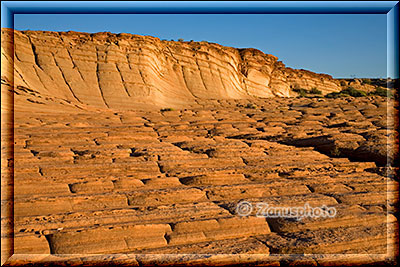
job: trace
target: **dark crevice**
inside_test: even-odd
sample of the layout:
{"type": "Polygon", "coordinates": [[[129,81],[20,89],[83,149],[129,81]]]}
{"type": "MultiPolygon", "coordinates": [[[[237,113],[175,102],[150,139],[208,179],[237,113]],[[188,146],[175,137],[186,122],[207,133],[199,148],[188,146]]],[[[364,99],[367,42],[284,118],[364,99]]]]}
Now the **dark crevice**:
{"type": "Polygon", "coordinates": [[[311,191],[309,192],[314,193],[315,191],[315,190],[312,186],[308,185],[304,185],[311,191]]]}
{"type": "Polygon", "coordinates": [[[208,91],[207,87],[205,83],[203,75],[199,65],[198,62],[197,57],[195,61],[198,68],[200,77],[202,81],[202,83],[206,91],[208,91]]]}
{"type": "Polygon", "coordinates": [[[79,69],[75,63],[69,50],[67,49],[66,49],[69,56],[73,65],[73,68],[75,68],[79,74],[82,80],[82,81],[86,81],[85,80],[82,74],[79,69]]]}
{"type": "Polygon", "coordinates": [[[182,75],[184,82],[185,86],[189,92],[193,97],[194,98],[196,99],[197,98],[189,88],[188,83],[187,85],[186,77],[184,71],[184,66],[181,66],[182,75]]]}
{"type": "Polygon", "coordinates": [[[65,83],[69,89],[74,98],[80,103],[82,104],[82,103],[79,99],[75,94],[71,86],[67,80],[64,73],[62,69],[59,65],[54,55],[53,54],[54,61],[60,72],[63,78],[65,83]]]}
{"type": "Polygon", "coordinates": [[[164,172],[163,167],[160,163],[160,162],[157,161],[157,165],[159,169],[160,174],[161,173],[165,173],[165,170],[164,172]]]}
{"type": "Polygon", "coordinates": [[[116,69],[118,70],[123,86],[125,91],[130,98],[130,94],[126,86],[126,82],[125,82],[122,74],[120,69],[119,68],[117,63],[114,65],[116,65],[116,69]]]}
{"type": "Polygon", "coordinates": [[[96,48],[96,53],[97,57],[96,66],[96,73],[98,86],[100,93],[101,96],[104,104],[105,104],[107,108],[110,108],[108,104],[105,99],[103,92],[101,88],[100,82],[99,65],[99,52],[97,46],[96,48]]]}
{"type": "Polygon", "coordinates": [[[44,235],[48,244],[50,250],[50,254],[56,254],[54,250],[54,248],[52,238],[52,234],[47,234],[49,235],[44,235]]]}
{"type": "Polygon", "coordinates": [[[35,64],[42,70],[43,70],[39,63],[38,56],[37,52],[36,47],[33,43],[30,37],[31,36],[27,36],[31,45],[32,50],[33,52],[35,64]]]}

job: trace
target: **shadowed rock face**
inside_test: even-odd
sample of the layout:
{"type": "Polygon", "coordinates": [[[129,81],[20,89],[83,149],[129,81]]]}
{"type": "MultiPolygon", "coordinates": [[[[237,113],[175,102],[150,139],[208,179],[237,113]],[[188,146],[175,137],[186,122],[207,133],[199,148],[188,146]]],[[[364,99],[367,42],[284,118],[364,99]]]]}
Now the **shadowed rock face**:
{"type": "MultiPolygon", "coordinates": [[[[255,49],[239,49],[206,42],[185,42],[163,41],[155,37],[126,34],[98,33],[93,34],[73,32],[14,31],[15,56],[9,51],[2,50],[2,61],[11,63],[15,58],[15,86],[21,86],[36,90],[39,94],[65,99],[73,102],[86,104],[96,107],[127,109],[134,107],[141,103],[162,106],[180,106],[194,102],[198,99],[239,99],[256,97],[297,96],[291,89],[298,88],[310,89],[316,87],[324,93],[340,91],[340,83],[329,75],[313,73],[309,71],[289,69],[273,55],[269,55],[255,49]]],[[[11,29],[2,29],[2,47],[13,34],[11,29]]]]}

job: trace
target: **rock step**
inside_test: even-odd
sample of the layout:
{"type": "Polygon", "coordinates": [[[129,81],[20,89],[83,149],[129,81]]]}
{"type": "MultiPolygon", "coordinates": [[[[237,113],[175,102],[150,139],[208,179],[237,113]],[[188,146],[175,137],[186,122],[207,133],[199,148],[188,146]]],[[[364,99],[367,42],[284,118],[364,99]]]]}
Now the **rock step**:
{"type": "Polygon", "coordinates": [[[243,218],[236,217],[232,218],[222,218],[202,221],[182,222],[174,224],[172,232],[167,234],[166,237],[169,245],[178,245],[203,242],[207,241],[220,240],[266,234],[270,233],[269,227],[264,218],[253,218],[255,217],[243,218]]]}
{"type": "Polygon", "coordinates": [[[182,178],[180,180],[182,184],[193,186],[200,185],[198,186],[217,185],[223,185],[242,184],[247,183],[250,181],[249,180],[245,178],[243,174],[225,173],[220,172],[220,173],[216,172],[218,173],[212,173],[208,174],[191,176],[182,178]]]}
{"type": "Polygon", "coordinates": [[[43,177],[33,180],[27,179],[23,181],[17,179],[14,183],[14,197],[17,199],[30,196],[30,197],[50,195],[57,196],[62,196],[74,194],[91,194],[111,192],[123,192],[141,189],[139,190],[148,189],[157,189],[175,187],[182,187],[182,184],[177,177],[167,177],[143,179],[142,180],[131,177],[110,178],[102,179],[95,177],[91,179],[87,177],[82,182],[82,178],[70,179],[68,184],[61,181],[50,181],[43,177]]]}
{"type": "Polygon", "coordinates": [[[397,221],[396,217],[391,214],[388,214],[384,211],[367,210],[357,205],[355,206],[351,206],[339,204],[331,206],[327,208],[335,208],[335,216],[331,217],[327,216],[313,217],[303,217],[300,221],[289,218],[266,218],[273,232],[281,233],[286,232],[313,231],[320,229],[333,229],[339,227],[371,226],[387,223],[393,223],[397,221]]]}
{"type": "Polygon", "coordinates": [[[138,191],[130,193],[126,193],[128,201],[129,206],[150,206],[165,205],[177,203],[191,203],[196,202],[207,201],[207,197],[205,193],[201,190],[193,188],[189,188],[185,189],[166,189],[154,191],[138,191]]]}
{"type": "Polygon", "coordinates": [[[127,164],[118,163],[120,164],[113,163],[109,164],[85,164],[65,166],[40,166],[42,175],[45,176],[52,176],[69,175],[73,174],[81,176],[88,174],[104,173],[111,174],[123,172],[127,175],[133,173],[138,172],[159,173],[159,168],[156,162],[148,161],[146,162],[130,162],[127,164]]]}
{"type": "MultiPolygon", "coordinates": [[[[26,134],[26,129],[20,128],[21,129],[16,128],[15,131],[14,136],[18,138],[17,140],[25,139],[30,138],[41,138],[46,137],[46,133],[43,132],[43,128],[47,130],[54,136],[59,138],[63,137],[67,138],[69,137],[73,138],[77,135],[81,135],[88,138],[100,137],[117,136],[118,133],[131,134],[137,131],[141,135],[142,133],[149,132],[154,132],[154,129],[151,127],[143,127],[143,125],[138,126],[129,124],[117,125],[111,125],[97,125],[82,127],[66,127],[52,126],[54,127],[45,126],[33,127],[29,128],[29,135],[26,134]]],[[[94,121],[98,119],[92,117],[91,120],[94,121]]],[[[63,118],[55,118],[58,120],[63,118]]]]}
{"type": "MultiPolygon", "coordinates": [[[[129,171],[122,169],[115,169],[110,172],[106,172],[94,169],[89,173],[84,174],[84,178],[89,180],[104,179],[113,179],[113,177],[121,177],[124,179],[127,177],[132,177],[135,179],[150,179],[156,177],[164,176],[159,170],[152,172],[148,170],[135,170],[129,171]]],[[[39,173],[39,169],[37,169],[37,172],[27,173],[21,173],[17,172],[13,175],[15,180],[25,181],[30,180],[37,179],[39,180],[44,178],[50,179],[57,182],[63,182],[67,181],[71,182],[82,181],[82,176],[77,172],[67,172],[62,175],[53,175],[43,176],[39,173]]]]}
{"type": "MultiPolygon", "coordinates": [[[[166,247],[151,249],[138,250],[137,253],[150,254],[198,254],[208,254],[217,255],[221,256],[221,254],[231,254],[226,260],[226,263],[232,263],[232,254],[257,254],[269,255],[269,248],[257,239],[250,237],[251,238],[246,237],[242,238],[231,239],[210,241],[199,243],[178,245],[176,246],[170,245],[166,247]]],[[[212,262],[215,264],[215,261],[209,261],[212,262]]]]}
{"type": "Polygon", "coordinates": [[[167,245],[167,241],[164,237],[167,233],[171,232],[170,224],[145,224],[143,225],[132,225],[109,227],[100,227],[93,229],[78,230],[65,232],[61,231],[47,235],[49,241],[51,253],[54,254],[69,254],[82,253],[86,254],[97,253],[119,253],[133,251],[140,249],[158,247],[162,247],[167,245]]]}
{"type": "Polygon", "coordinates": [[[251,184],[224,186],[215,186],[202,189],[206,192],[208,200],[215,201],[233,200],[240,199],[247,199],[268,197],[290,195],[301,195],[311,193],[311,192],[306,185],[298,184],[288,187],[283,183],[277,183],[273,184],[251,184]]]}
{"type": "Polygon", "coordinates": [[[181,171],[187,171],[191,169],[202,168],[206,169],[219,168],[223,166],[227,166],[231,167],[235,166],[244,166],[242,159],[238,157],[239,158],[218,158],[196,159],[192,160],[188,159],[184,160],[168,161],[160,161],[159,163],[161,167],[163,172],[168,172],[172,174],[181,171]]]}
{"type": "Polygon", "coordinates": [[[28,234],[20,235],[16,234],[14,237],[14,253],[17,254],[49,254],[51,253],[50,249],[49,244],[44,235],[26,235],[28,234]]]}
{"type": "Polygon", "coordinates": [[[48,197],[17,199],[14,202],[14,216],[25,216],[42,215],[57,214],[85,210],[96,210],[128,207],[127,197],[122,194],[117,194],[106,194],[87,196],[70,196],[48,197]]]}
{"type": "Polygon", "coordinates": [[[15,233],[27,233],[34,234],[36,231],[41,233],[46,230],[52,230],[57,231],[57,229],[62,228],[66,230],[78,228],[89,228],[97,226],[110,226],[129,223],[130,224],[157,223],[174,223],[183,221],[196,220],[213,219],[221,217],[228,217],[232,215],[225,209],[211,202],[198,202],[200,203],[181,204],[177,203],[169,205],[163,205],[152,207],[129,208],[109,209],[89,211],[85,210],[74,212],[36,216],[23,216],[15,217],[15,233]]]}
{"type": "Polygon", "coordinates": [[[331,193],[364,192],[385,192],[390,185],[394,186],[398,186],[398,182],[388,181],[378,181],[380,182],[371,181],[367,184],[364,182],[360,182],[356,180],[351,181],[346,181],[342,183],[327,183],[319,184],[317,183],[310,185],[314,192],[321,193],[331,193]]]}
{"type": "Polygon", "coordinates": [[[216,148],[214,149],[210,149],[207,153],[210,157],[215,158],[225,158],[236,157],[240,157],[244,158],[246,162],[264,157],[266,157],[266,155],[264,151],[253,151],[250,149],[245,149],[247,150],[241,149],[220,148],[216,148]]]}
{"type": "Polygon", "coordinates": [[[269,248],[271,253],[284,254],[306,254],[355,253],[353,251],[374,254],[378,246],[386,246],[388,242],[394,242],[396,235],[395,227],[391,224],[384,224],[365,226],[342,227],[331,229],[322,229],[318,230],[302,231],[294,233],[282,233],[278,235],[272,234],[258,239],[266,243],[269,248]],[[387,231],[391,238],[388,239],[387,231]]]}
{"type": "Polygon", "coordinates": [[[61,183],[50,181],[47,179],[41,179],[41,181],[32,180],[20,181],[19,179],[14,181],[14,198],[17,199],[21,197],[21,196],[25,196],[33,198],[36,196],[43,195],[55,196],[62,195],[71,194],[68,184],[64,183],[61,183]]]}
{"type": "Polygon", "coordinates": [[[387,194],[382,192],[355,192],[355,193],[333,194],[331,195],[334,197],[338,200],[339,203],[349,204],[350,205],[357,204],[362,205],[366,205],[371,204],[369,205],[378,204],[385,204],[387,200],[387,194]]]}
{"type": "MultiPolygon", "coordinates": [[[[248,198],[244,199],[252,205],[252,211],[248,216],[256,216],[257,212],[262,212],[262,208],[264,208],[266,204],[270,206],[281,207],[303,207],[307,203],[313,207],[319,207],[325,205],[329,207],[337,207],[338,203],[335,198],[326,195],[320,194],[297,194],[293,195],[283,195],[264,197],[257,198],[253,197],[248,198]]],[[[243,199],[235,199],[231,200],[227,199],[213,202],[228,210],[232,214],[237,214],[237,206],[243,199]]]]}

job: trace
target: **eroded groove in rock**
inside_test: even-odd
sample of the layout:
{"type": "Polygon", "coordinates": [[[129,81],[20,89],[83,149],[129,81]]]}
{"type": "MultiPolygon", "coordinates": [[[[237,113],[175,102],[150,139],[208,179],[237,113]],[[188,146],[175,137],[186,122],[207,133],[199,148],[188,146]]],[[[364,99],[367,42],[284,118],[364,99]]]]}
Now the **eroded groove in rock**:
{"type": "Polygon", "coordinates": [[[129,91],[127,89],[124,79],[120,70],[118,66],[118,64],[114,65],[116,66],[116,68],[118,71],[120,75],[122,83],[126,93],[128,96],[129,98],[130,96],[129,91]]]}
{"type": "Polygon", "coordinates": [[[104,96],[104,93],[101,87],[100,81],[99,66],[99,52],[97,46],[96,47],[96,55],[97,59],[96,60],[96,71],[97,83],[98,89],[102,98],[104,105],[108,108],[110,108],[110,106],[108,105],[104,96]]]}
{"type": "MultiPolygon", "coordinates": [[[[238,49],[205,42],[184,42],[162,41],[157,38],[125,34],[98,33],[94,34],[67,32],[54,33],[50,32],[16,31],[12,33],[6,29],[2,29],[2,33],[6,38],[15,33],[17,59],[15,67],[24,69],[28,68],[28,58],[31,54],[37,78],[27,71],[20,72],[25,83],[24,87],[28,84],[40,93],[55,92],[60,96],[66,96],[70,93],[62,91],[72,87],[73,94],[84,104],[99,107],[104,106],[119,109],[131,109],[146,103],[159,106],[183,107],[188,102],[194,103],[193,99],[239,99],[251,97],[296,96],[292,88],[303,88],[309,90],[315,86],[324,93],[341,91],[342,87],[339,81],[326,74],[318,74],[303,70],[295,70],[287,67],[275,57],[254,49],[238,49]],[[71,64],[59,66],[66,80],[66,89],[59,88],[52,76],[45,77],[48,65],[45,72],[41,64],[55,57],[58,48],[66,50],[63,60],[68,60],[71,64]],[[103,103],[95,103],[87,97],[88,92],[98,91],[103,103]],[[124,64],[128,64],[129,71],[137,70],[138,75],[126,74],[124,64]],[[76,73],[81,78],[73,80],[68,76],[76,73]],[[36,78],[40,80],[40,85],[35,82],[36,78]],[[116,93],[121,89],[125,94],[116,93]],[[101,58],[103,53],[107,60],[101,58]],[[93,80],[95,74],[98,82],[93,80]],[[69,82],[73,81],[73,87],[69,82]],[[113,83],[113,89],[109,88],[113,83]],[[96,51],[92,50],[96,46],[96,51]]],[[[78,102],[71,94],[71,100],[78,102]]],[[[16,86],[21,85],[16,81],[16,86]]]]}
{"type": "Polygon", "coordinates": [[[37,54],[36,48],[32,41],[30,37],[28,35],[29,44],[30,42],[31,47],[34,57],[34,61],[36,65],[37,66],[42,70],[43,70],[39,62],[38,57],[38,52],[37,54]]]}
{"type": "Polygon", "coordinates": [[[83,82],[85,81],[85,80],[77,65],[75,63],[72,57],[71,53],[67,48],[66,50],[67,52],[73,65],[73,68],[77,70],[83,82]]]}
{"type": "MultiPolygon", "coordinates": [[[[64,73],[62,69],[59,65],[53,53],[51,53],[54,58],[55,65],[56,65],[59,71],[60,72],[65,84],[66,84],[70,91],[70,92],[76,100],[80,103],[82,103],[79,99],[75,94],[72,88],[71,87],[71,86],[67,80],[64,73]]],[[[72,58],[71,59],[72,61],[72,58]]]]}

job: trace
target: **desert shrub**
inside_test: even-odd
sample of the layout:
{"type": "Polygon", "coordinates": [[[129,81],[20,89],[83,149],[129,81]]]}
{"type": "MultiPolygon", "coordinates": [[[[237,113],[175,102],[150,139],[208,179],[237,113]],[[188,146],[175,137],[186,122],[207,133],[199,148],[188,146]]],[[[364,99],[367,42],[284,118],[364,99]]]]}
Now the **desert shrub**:
{"type": "Polygon", "coordinates": [[[358,90],[352,87],[347,87],[347,88],[339,92],[335,92],[329,93],[324,97],[329,98],[336,98],[350,96],[354,97],[358,97],[367,96],[367,93],[361,90],[358,90]]]}
{"type": "Polygon", "coordinates": [[[365,84],[371,84],[372,83],[371,79],[362,79],[362,83],[365,84]]]}
{"type": "Polygon", "coordinates": [[[342,86],[346,86],[347,84],[347,82],[345,81],[340,81],[340,85],[342,86]]]}
{"type": "Polygon", "coordinates": [[[330,155],[334,157],[340,157],[341,153],[338,147],[335,146],[330,152],[330,155]]]}
{"type": "Polygon", "coordinates": [[[376,95],[384,97],[392,97],[392,95],[390,91],[381,87],[377,87],[375,90],[375,91],[370,92],[369,95],[376,95]]]}
{"type": "Polygon", "coordinates": [[[251,109],[255,109],[258,107],[256,105],[252,103],[248,103],[245,107],[251,109]]]}
{"type": "Polygon", "coordinates": [[[181,38],[178,39],[179,42],[183,42],[185,40],[181,38]]]}
{"type": "Polygon", "coordinates": [[[171,108],[163,108],[159,110],[162,112],[169,111],[173,111],[173,109],[171,108]]]}
{"type": "Polygon", "coordinates": [[[305,97],[306,97],[308,92],[306,89],[300,88],[296,88],[292,90],[296,92],[300,95],[298,96],[305,97]]]}
{"type": "Polygon", "coordinates": [[[341,91],[340,93],[348,95],[354,97],[359,97],[366,96],[367,94],[367,93],[361,90],[358,90],[352,87],[347,87],[347,88],[341,91]]]}
{"type": "Polygon", "coordinates": [[[310,90],[310,94],[316,94],[321,95],[322,93],[323,92],[319,90],[315,87],[314,87],[310,90]]]}
{"type": "Polygon", "coordinates": [[[326,93],[325,98],[338,98],[342,96],[347,96],[345,95],[344,95],[339,92],[332,92],[327,94],[326,93]]]}

